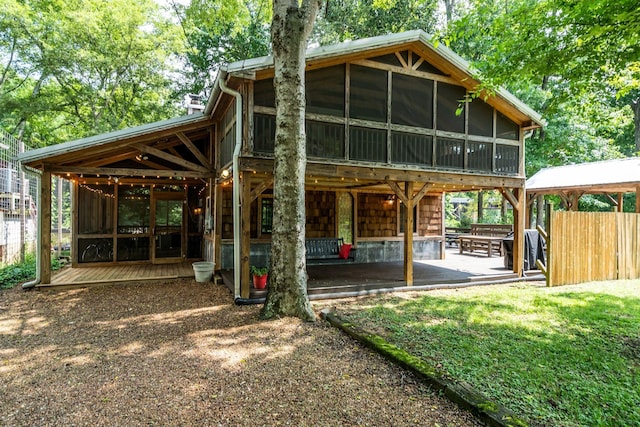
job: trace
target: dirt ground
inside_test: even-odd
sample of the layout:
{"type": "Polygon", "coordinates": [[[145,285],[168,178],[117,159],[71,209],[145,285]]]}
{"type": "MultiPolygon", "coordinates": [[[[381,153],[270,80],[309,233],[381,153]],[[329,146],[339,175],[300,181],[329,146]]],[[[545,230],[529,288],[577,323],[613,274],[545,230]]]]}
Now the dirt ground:
{"type": "Polygon", "coordinates": [[[257,320],[259,306],[235,306],[228,289],[217,285],[204,285],[188,279],[165,282],[56,291],[24,291],[19,288],[0,291],[0,426],[121,426],[144,425],[181,426],[266,426],[284,425],[303,426],[480,426],[474,417],[423,385],[407,372],[391,364],[319,319],[314,325],[289,318],[266,322],[257,320]]]}

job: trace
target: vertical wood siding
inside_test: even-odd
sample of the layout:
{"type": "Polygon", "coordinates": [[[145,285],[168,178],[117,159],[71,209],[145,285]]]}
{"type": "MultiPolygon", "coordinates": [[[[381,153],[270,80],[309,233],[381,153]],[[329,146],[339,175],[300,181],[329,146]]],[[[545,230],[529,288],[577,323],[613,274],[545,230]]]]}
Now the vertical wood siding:
{"type": "Polygon", "coordinates": [[[638,254],[640,246],[640,215],[623,213],[573,212],[553,212],[551,216],[548,269],[550,286],[582,283],[591,281],[640,278],[640,258],[638,254]]]}

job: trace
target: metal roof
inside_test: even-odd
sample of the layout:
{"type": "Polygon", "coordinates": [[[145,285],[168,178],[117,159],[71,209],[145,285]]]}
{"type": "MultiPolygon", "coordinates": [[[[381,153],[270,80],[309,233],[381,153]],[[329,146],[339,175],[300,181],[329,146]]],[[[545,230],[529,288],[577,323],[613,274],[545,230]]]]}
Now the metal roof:
{"type": "Polygon", "coordinates": [[[58,155],[82,150],[88,148],[97,147],[118,141],[169,129],[180,126],[207,120],[207,116],[201,113],[188,115],[129,128],[62,143],[28,151],[18,155],[17,159],[23,163],[27,163],[44,159],[58,155]]]}
{"type": "MultiPolygon", "coordinates": [[[[420,42],[471,78],[477,79],[477,74],[473,70],[468,62],[441,43],[436,45],[431,36],[421,30],[414,30],[405,32],[385,35],[345,42],[337,44],[317,47],[306,49],[306,61],[318,60],[387,47],[415,42],[420,42]]],[[[242,78],[244,74],[272,68],[274,64],[273,55],[233,62],[221,68],[221,70],[231,75],[235,74],[242,78]]],[[[497,88],[496,95],[510,104],[537,124],[543,127],[544,121],[540,115],[504,88],[497,88]]],[[[206,111],[210,111],[209,104],[206,111]]]]}
{"type": "Polygon", "coordinates": [[[616,192],[633,192],[640,184],[640,157],[629,158],[603,161],[545,168],[536,173],[526,181],[526,191],[532,193],[551,193],[561,191],[582,191],[587,193],[616,192]]]}

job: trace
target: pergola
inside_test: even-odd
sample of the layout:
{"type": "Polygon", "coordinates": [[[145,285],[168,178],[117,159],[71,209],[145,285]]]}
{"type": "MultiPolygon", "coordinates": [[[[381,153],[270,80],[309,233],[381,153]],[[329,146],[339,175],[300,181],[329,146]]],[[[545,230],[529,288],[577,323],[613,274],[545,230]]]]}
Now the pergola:
{"type": "Polygon", "coordinates": [[[619,212],[623,212],[623,197],[625,193],[636,192],[636,212],[640,213],[640,157],[619,159],[547,168],[540,170],[526,181],[526,188],[529,205],[536,197],[546,195],[559,195],[566,205],[568,210],[577,211],[579,198],[586,194],[604,194],[611,204],[616,207],[619,212]]]}

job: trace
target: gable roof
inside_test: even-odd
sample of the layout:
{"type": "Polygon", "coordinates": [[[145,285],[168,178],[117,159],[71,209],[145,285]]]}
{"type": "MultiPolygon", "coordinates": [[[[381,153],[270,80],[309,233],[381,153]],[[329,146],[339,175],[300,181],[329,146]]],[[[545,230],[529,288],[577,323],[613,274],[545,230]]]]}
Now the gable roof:
{"type": "Polygon", "coordinates": [[[24,152],[18,155],[17,159],[24,164],[27,164],[59,155],[80,151],[85,149],[101,147],[116,142],[130,139],[179,127],[208,121],[208,117],[200,113],[197,113],[170,119],[128,128],[71,141],[66,142],[24,152]]]}
{"type": "Polygon", "coordinates": [[[526,181],[526,191],[530,193],[543,194],[555,194],[566,191],[580,191],[584,193],[601,193],[606,192],[610,193],[635,192],[640,183],[640,157],[629,158],[603,161],[545,168],[536,173],[526,181]]]}
{"type": "MultiPolygon", "coordinates": [[[[475,89],[480,82],[475,72],[467,61],[442,44],[436,44],[430,35],[421,30],[414,30],[405,32],[349,41],[337,44],[310,48],[306,51],[306,59],[307,67],[319,65],[344,59],[346,61],[351,57],[368,53],[372,56],[377,52],[386,49],[403,46],[416,48],[430,62],[438,62],[443,71],[452,76],[469,90],[475,89]]],[[[511,109],[520,125],[528,121],[530,127],[542,127],[545,123],[540,115],[504,88],[497,88],[494,97],[502,107],[511,109]]],[[[254,79],[257,73],[272,69],[274,65],[273,55],[243,60],[231,63],[221,68],[218,78],[236,77],[254,79]]],[[[216,83],[216,89],[210,98],[204,113],[211,113],[214,107],[219,89],[216,83]]]]}

